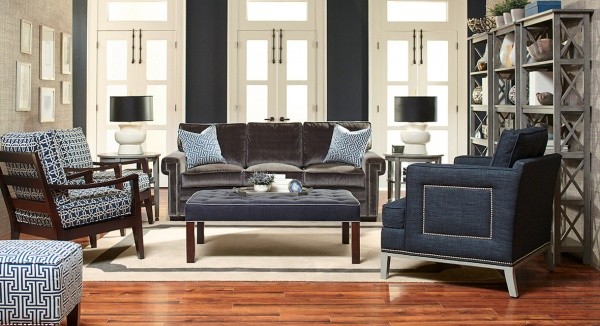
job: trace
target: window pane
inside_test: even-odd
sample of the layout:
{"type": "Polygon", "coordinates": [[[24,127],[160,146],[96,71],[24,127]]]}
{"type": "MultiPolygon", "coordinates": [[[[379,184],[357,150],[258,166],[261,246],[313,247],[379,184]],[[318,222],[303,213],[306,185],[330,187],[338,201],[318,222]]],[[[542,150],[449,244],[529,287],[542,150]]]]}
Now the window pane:
{"type": "Polygon", "coordinates": [[[159,152],[163,157],[167,155],[166,151],[167,147],[167,132],[164,130],[146,130],[146,141],[142,144],[142,148],[144,152],[159,152]]]}
{"type": "Polygon", "coordinates": [[[390,1],[387,2],[387,18],[388,22],[444,22],[448,21],[448,6],[447,2],[427,1],[390,1]]]}
{"type": "Polygon", "coordinates": [[[444,85],[440,85],[432,86],[431,85],[427,87],[427,96],[437,96],[437,121],[428,123],[428,125],[435,126],[448,126],[448,110],[449,112],[448,103],[448,86],[444,85]]]}
{"type": "Polygon", "coordinates": [[[109,153],[114,153],[118,152],[119,145],[116,141],[115,138],[115,134],[118,129],[119,131],[119,127],[116,127],[116,129],[107,129],[106,132],[106,136],[105,140],[106,144],[106,152],[109,153]]]}
{"type": "Polygon", "coordinates": [[[246,121],[251,122],[264,122],[264,118],[268,118],[268,89],[267,85],[246,85],[246,106],[247,110],[246,115],[246,121]]]}
{"type": "Polygon", "coordinates": [[[388,81],[408,81],[409,60],[408,56],[409,50],[409,45],[407,41],[388,41],[387,46],[387,75],[388,81]]]}
{"type": "Polygon", "coordinates": [[[268,66],[269,62],[268,51],[268,41],[264,40],[250,40],[246,42],[247,50],[246,67],[247,65],[247,75],[246,80],[251,80],[266,81],[268,78],[268,66]]]}
{"type": "Polygon", "coordinates": [[[286,42],[287,46],[287,60],[286,64],[287,70],[287,80],[295,80],[306,81],[308,78],[308,40],[290,40],[286,42]]]}
{"type": "Polygon", "coordinates": [[[117,1],[113,2],[109,2],[107,7],[108,13],[108,21],[167,21],[168,13],[168,9],[167,0],[163,0],[161,1],[133,2],[123,2],[117,1]]]}
{"type": "Polygon", "coordinates": [[[387,133],[387,146],[385,149],[385,153],[391,153],[392,151],[392,145],[402,145],[404,144],[401,139],[400,134],[401,134],[401,130],[388,130],[387,133]]]}
{"type": "Polygon", "coordinates": [[[307,120],[308,108],[308,90],[307,85],[287,85],[287,104],[286,110],[287,118],[294,122],[303,122],[307,120]]]}
{"type": "Polygon", "coordinates": [[[426,41],[427,57],[427,80],[431,81],[448,82],[448,41],[426,41]]]}
{"type": "Polygon", "coordinates": [[[247,0],[247,21],[307,21],[308,17],[308,4],[304,1],[300,2],[258,1],[247,0]]]}
{"type": "Polygon", "coordinates": [[[166,125],[167,115],[167,85],[148,85],[146,95],[150,95],[153,96],[153,121],[147,121],[148,125],[166,125]]]}
{"type": "Polygon", "coordinates": [[[387,121],[388,126],[399,126],[402,124],[394,121],[394,96],[408,96],[409,92],[408,85],[391,85],[387,87],[387,121]]]}
{"type": "Polygon", "coordinates": [[[427,154],[443,154],[442,163],[448,163],[448,131],[444,130],[428,130],[431,136],[430,142],[426,144],[427,154]]]}
{"type": "Polygon", "coordinates": [[[123,40],[108,40],[106,44],[106,80],[127,80],[127,64],[128,58],[127,45],[127,41],[123,40]]]}
{"type": "Polygon", "coordinates": [[[147,80],[167,80],[167,66],[168,62],[167,49],[167,40],[150,40],[146,42],[146,72],[147,80]]]}
{"type": "Polygon", "coordinates": [[[117,125],[117,123],[111,123],[110,120],[110,97],[113,96],[126,96],[127,94],[127,86],[125,85],[110,85],[106,87],[106,107],[105,105],[106,111],[106,122],[113,125],[117,125]]]}

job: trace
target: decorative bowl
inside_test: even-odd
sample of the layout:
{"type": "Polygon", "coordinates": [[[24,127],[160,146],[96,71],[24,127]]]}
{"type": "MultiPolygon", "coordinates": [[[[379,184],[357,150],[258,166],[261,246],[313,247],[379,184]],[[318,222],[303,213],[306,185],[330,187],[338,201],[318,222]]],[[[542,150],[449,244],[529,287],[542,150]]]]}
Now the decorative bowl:
{"type": "Polygon", "coordinates": [[[536,95],[537,99],[541,105],[552,105],[553,103],[553,94],[548,92],[537,92],[536,95]]]}
{"type": "Polygon", "coordinates": [[[552,39],[547,38],[543,38],[537,40],[527,47],[529,53],[533,59],[537,62],[545,61],[552,59],[553,53],[552,43],[552,39]]]}
{"type": "Polygon", "coordinates": [[[482,87],[480,86],[476,86],[473,90],[472,96],[473,104],[482,104],[483,96],[482,91],[482,87]]]}
{"type": "Polygon", "coordinates": [[[467,23],[468,27],[470,31],[477,34],[485,32],[488,32],[496,27],[496,24],[492,18],[485,16],[487,17],[475,18],[468,18],[467,23]]]}

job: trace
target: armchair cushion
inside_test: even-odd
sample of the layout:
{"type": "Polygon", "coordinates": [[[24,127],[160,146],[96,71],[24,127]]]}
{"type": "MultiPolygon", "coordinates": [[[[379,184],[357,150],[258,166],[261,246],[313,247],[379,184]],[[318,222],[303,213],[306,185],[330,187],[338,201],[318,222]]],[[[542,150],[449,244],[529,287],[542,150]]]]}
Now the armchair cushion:
{"type": "Polygon", "coordinates": [[[216,163],[226,163],[225,159],[223,158],[217,137],[216,128],[215,126],[210,126],[200,133],[198,134],[179,129],[178,133],[187,159],[187,168],[191,168],[200,165],[216,163]]]}
{"type": "Polygon", "coordinates": [[[499,167],[512,167],[515,162],[521,159],[538,157],[543,156],[547,145],[548,137],[547,129],[540,127],[530,127],[528,128],[513,130],[504,130],[501,135],[500,139],[490,166],[499,167]]]}
{"type": "Polygon", "coordinates": [[[55,130],[58,148],[65,167],[74,168],[88,168],[93,166],[92,160],[88,144],[85,136],[80,126],[72,129],[63,129],[55,130]]]}
{"type": "Polygon", "coordinates": [[[338,162],[354,165],[356,167],[361,167],[362,163],[362,158],[366,150],[371,134],[371,129],[369,128],[352,132],[345,128],[339,125],[335,125],[329,149],[323,163],[338,162]]]}
{"type": "MultiPolygon", "coordinates": [[[[140,191],[144,191],[150,187],[150,179],[149,175],[145,173],[141,170],[122,170],[122,177],[124,177],[133,174],[138,174],[138,183],[140,191]]],[[[94,182],[103,182],[112,180],[116,178],[114,170],[110,169],[111,170],[98,171],[94,171],[93,176],[94,182]]],[[[131,188],[131,184],[128,182],[124,184],[123,190],[124,189],[129,191],[131,188]]]]}

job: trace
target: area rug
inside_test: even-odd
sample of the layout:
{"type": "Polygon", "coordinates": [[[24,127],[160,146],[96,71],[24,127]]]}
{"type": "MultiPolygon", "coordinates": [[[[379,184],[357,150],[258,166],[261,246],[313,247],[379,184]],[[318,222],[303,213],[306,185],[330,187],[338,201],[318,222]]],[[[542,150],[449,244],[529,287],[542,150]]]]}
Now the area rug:
{"type": "Polygon", "coordinates": [[[274,223],[235,223],[207,224],[205,228],[205,244],[196,244],[196,263],[187,263],[185,245],[185,222],[161,222],[144,228],[145,260],[137,259],[130,229],[124,238],[117,231],[111,232],[99,239],[97,248],[84,248],[84,281],[321,281],[344,282],[455,282],[465,283],[492,282],[504,282],[502,275],[496,270],[426,262],[408,259],[392,258],[390,277],[386,280],[380,279],[380,223],[361,223],[361,264],[351,264],[351,245],[341,243],[341,225],[305,223],[298,224],[274,223]]]}

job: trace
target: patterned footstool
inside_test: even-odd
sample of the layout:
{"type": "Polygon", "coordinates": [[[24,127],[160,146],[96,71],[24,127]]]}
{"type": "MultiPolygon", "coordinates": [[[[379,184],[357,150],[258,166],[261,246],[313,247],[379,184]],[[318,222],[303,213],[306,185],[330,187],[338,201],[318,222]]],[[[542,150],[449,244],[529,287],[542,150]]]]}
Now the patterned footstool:
{"type": "Polygon", "coordinates": [[[58,324],[67,315],[67,325],[77,325],[79,321],[79,305],[82,295],[82,250],[80,245],[72,242],[45,240],[7,240],[0,242],[0,325],[7,325],[41,325],[58,324]]]}

